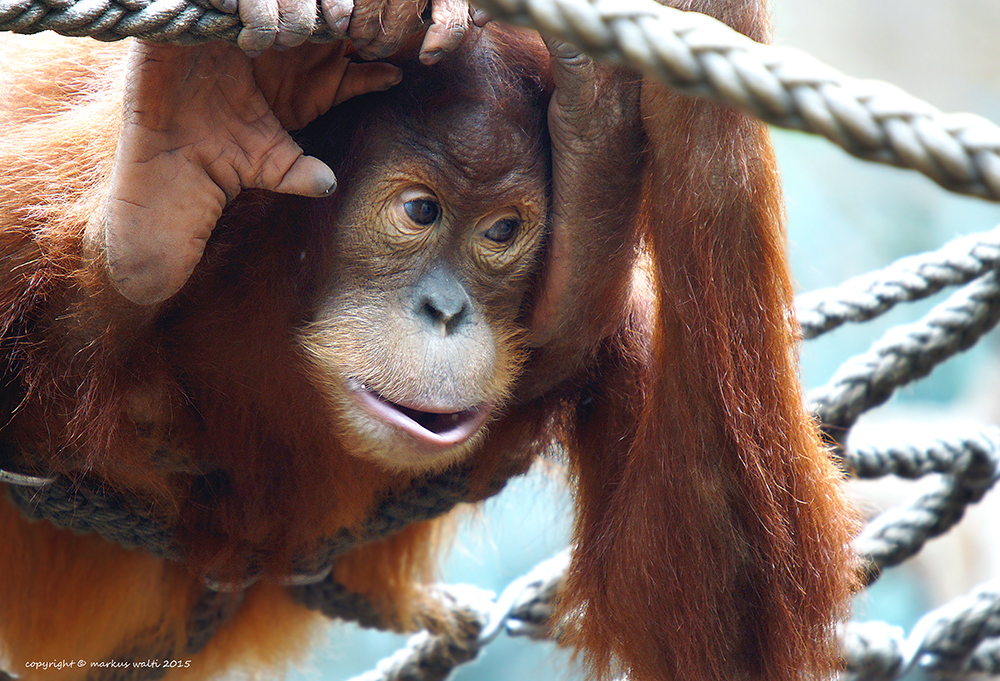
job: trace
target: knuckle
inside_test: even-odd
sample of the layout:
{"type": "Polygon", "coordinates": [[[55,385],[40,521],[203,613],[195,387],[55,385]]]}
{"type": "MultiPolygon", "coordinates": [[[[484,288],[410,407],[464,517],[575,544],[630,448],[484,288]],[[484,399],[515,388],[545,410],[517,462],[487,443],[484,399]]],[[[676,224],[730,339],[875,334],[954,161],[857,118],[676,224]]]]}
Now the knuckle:
{"type": "Polygon", "coordinates": [[[312,32],[314,21],[312,17],[297,15],[290,16],[282,16],[278,23],[277,37],[276,41],[280,44],[286,46],[294,46],[300,44],[306,40],[312,32]]]}
{"type": "Polygon", "coordinates": [[[467,31],[467,23],[460,18],[453,15],[446,18],[441,24],[442,29],[447,36],[457,40],[461,39],[467,31]]]}
{"type": "Polygon", "coordinates": [[[273,44],[276,34],[276,26],[257,26],[245,24],[237,39],[238,46],[245,52],[256,52],[265,50],[273,44]]]}

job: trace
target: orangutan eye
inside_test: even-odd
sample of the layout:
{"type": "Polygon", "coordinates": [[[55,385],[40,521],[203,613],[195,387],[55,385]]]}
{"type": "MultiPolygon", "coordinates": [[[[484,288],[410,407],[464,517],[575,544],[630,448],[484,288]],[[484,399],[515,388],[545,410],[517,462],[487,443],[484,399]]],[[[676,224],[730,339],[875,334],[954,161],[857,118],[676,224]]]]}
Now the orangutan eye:
{"type": "Polygon", "coordinates": [[[409,218],[419,225],[429,225],[435,222],[440,214],[440,208],[437,202],[427,199],[417,199],[404,202],[404,210],[409,218]]]}
{"type": "Polygon", "coordinates": [[[492,241],[499,243],[504,243],[512,239],[516,234],[521,224],[520,220],[516,218],[506,218],[497,221],[485,232],[485,236],[492,241]]]}

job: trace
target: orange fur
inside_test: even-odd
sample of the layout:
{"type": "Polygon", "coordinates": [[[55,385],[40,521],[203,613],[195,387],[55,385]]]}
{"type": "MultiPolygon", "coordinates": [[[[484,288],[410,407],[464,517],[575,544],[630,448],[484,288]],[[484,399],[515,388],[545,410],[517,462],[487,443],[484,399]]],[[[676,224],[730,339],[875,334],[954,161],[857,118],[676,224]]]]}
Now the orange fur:
{"type": "MultiPolygon", "coordinates": [[[[495,389],[511,396],[473,454],[472,497],[485,498],[505,478],[522,472],[554,437],[567,449],[577,488],[576,552],[562,611],[582,615],[566,633],[599,679],[626,668],[634,681],[675,678],[795,681],[823,677],[836,665],[831,629],[852,589],[851,514],[797,387],[790,289],[782,248],[780,195],[766,132],[743,116],[715,105],[694,102],[647,81],[642,84],[643,129],[629,140],[647,148],[631,173],[612,167],[613,181],[585,176],[593,218],[574,226],[580,255],[571,271],[569,324],[547,346],[531,349],[497,310],[513,306],[504,290],[483,293],[506,349],[495,389]]],[[[271,579],[286,575],[291,559],[341,529],[359,527],[386,494],[407,490],[414,475],[353,456],[337,410],[336,382],[317,369],[329,347],[318,353],[300,323],[323,305],[320,280],[334,259],[323,221],[330,210],[303,199],[258,193],[241,196],[220,219],[205,257],[183,291],[162,307],[147,311],[124,302],[80,257],[83,228],[98,207],[111,169],[121,105],[120,47],[0,37],[0,166],[7,173],[0,184],[0,350],[4,359],[3,439],[20,446],[22,472],[92,478],[123,491],[177,528],[185,561],[168,562],[26,519],[0,499],[0,659],[23,677],[83,678],[79,669],[44,672],[24,669],[26,660],[114,658],[124,646],[181,645],[203,575],[239,581],[254,563],[271,579]]],[[[200,678],[238,667],[278,668],[308,645],[317,616],[292,602],[283,587],[264,583],[250,588],[236,618],[222,628],[192,666],[167,678],[200,678]]],[[[415,585],[428,578],[441,531],[429,522],[351,552],[335,564],[334,578],[353,591],[370,596],[397,626],[414,622],[415,585]]],[[[541,93],[549,88],[548,58],[536,39],[492,26],[468,50],[494,51],[477,69],[440,67],[442,90],[471,92],[498,110],[515,101],[510,74],[529,74],[541,93]]],[[[696,1],[684,7],[710,11],[756,38],[764,35],[761,9],[754,0],[696,1]]],[[[402,123],[363,140],[369,158],[392,158],[402,123]]],[[[489,176],[491,150],[470,145],[463,162],[489,176]]],[[[349,158],[338,171],[350,196],[350,178],[366,176],[349,158]]],[[[449,166],[457,184],[483,190],[449,166]]],[[[443,96],[435,105],[472,108],[443,96]]],[[[528,103],[540,119],[547,102],[528,103]]],[[[447,136],[441,122],[429,134],[447,136]]]]}

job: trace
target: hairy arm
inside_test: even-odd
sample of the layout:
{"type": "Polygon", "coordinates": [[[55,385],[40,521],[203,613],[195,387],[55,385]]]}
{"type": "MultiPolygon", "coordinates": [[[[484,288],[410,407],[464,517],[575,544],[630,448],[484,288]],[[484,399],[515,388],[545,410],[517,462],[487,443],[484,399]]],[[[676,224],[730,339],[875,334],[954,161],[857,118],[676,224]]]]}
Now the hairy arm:
{"type": "Polygon", "coordinates": [[[552,176],[551,236],[544,276],[529,320],[531,344],[539,347],[537,369],[529,379],[530,391],[541,392],[575,372],[600,341],[620,327],[638,244],[636,224],[642,175],[644,138],[639,113],[639,77],[630,71],[597,63],[567,43],[548,42],[555,88],[549,107],[549,127],[552,151],[552,176]]]}

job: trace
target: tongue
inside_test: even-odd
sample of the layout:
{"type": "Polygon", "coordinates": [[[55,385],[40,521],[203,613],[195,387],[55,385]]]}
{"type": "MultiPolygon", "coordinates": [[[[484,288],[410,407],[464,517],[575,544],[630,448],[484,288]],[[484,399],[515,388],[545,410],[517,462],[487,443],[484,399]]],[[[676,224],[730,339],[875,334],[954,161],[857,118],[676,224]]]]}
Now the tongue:
{"type": "Polygon", "coordinates": [[[458,428],[465,422],[475,418],[477,410],[468,410],[450,413],[438,413],[424,412],[393,403],[388,404],[423,428],[437,435],[443,435],[458,428]]]}

